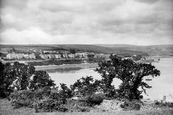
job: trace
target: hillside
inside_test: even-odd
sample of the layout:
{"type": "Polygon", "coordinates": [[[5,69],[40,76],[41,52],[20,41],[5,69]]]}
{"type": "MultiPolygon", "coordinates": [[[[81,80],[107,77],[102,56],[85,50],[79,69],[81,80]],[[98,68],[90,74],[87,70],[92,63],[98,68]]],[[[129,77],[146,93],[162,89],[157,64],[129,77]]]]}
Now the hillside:
{"type": "Polygon", "coordinates": [[[147,53],[152,56],[172,56],[173,54],[173,44],[163,45],[155,45],[143,46],[133,45],[117,44],[118,45],[114,44],[101,44],[103,45],[98,45],[100,46],[107,47],[113,49],[120,49],[118,50],[123,51],[128,50],[138,52],[143,52],[147,53]]]}
{"type": "Polygon", "coordinates": [[[62,50],[66,50],[75,49],[76,51],[80,51],[84,52],[85,51],[90,52],[103,53],[112,54],[110,53],[115,53],[123,55],[135,55],[133,54],[148,56],[146,55],[157,56],[172,56],[173,54],[173,45],[159,45],[141,46],[134,45],[118,44],[95,44],[91,45],[75,44],[60,44],[62,45],[56,44],[45,45],[41,44],[43,45],[0,45],[1,52],[2,51],[8,51],[14,49],[20,51],[27,51],[31,49],[35,49],[36,51],[49,50],[55,50],[57,51],[62,50]]]}

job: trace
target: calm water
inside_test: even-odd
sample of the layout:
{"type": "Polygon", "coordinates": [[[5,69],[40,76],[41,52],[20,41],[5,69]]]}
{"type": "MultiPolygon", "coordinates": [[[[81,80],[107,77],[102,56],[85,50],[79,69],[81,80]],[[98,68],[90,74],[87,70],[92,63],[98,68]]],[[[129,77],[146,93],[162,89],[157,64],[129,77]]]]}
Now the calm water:
{"type": "Polygon", "coordinates": [[[154,63],[152,64],[156,66],[155,67],[161,71],[161,75],[157,77],[153,78],[153,80],[149,82],[147,82],[148,84],[152,86],[152,88],[151,89],[147,89],[147,92],[150,98],[153,99],[162,99],[164,94],[166,97],[167,95],[167,100],[173,100],[173,58],[162,58],[160,62],[156,63],[154,63]]]}
{"type": "MultiPolygon", "coordinates": [[[[153,63],[156,67],[158,69],[161,71],[161,75],[151,80],[153,81],[147,81],[148,84],[152,86],[152,88],[151,89],[147,89],[148,96],[146,95],[144,95],[144,97],[148,97],[151,99],[162,99],[163,95],[169,96],[171,94],[173,97],[173,58],[161,58],[160,62],[153,63]]],[[[55,83],[59,86],[60,83],[64,83],[68,85],[68,86],[72,84],[78,79],[82,77],[91,76],[92,76],[96,79],[101,79],[101,77],[98,73],[94,71],[94,68],[88,68],[90,69],[85,69],[68,71],[64,71],[60,72],[60,71],[52,73],[49,73],[49,74],[54,81],[55,79],[55,83]]],[[[118,86],[121,82],[120,80],[116,79],[114,79],[113,84],[117,89],[118,87],[118,86]]],[[[149,77],[151,77],[150,75],[149,77]]]]}

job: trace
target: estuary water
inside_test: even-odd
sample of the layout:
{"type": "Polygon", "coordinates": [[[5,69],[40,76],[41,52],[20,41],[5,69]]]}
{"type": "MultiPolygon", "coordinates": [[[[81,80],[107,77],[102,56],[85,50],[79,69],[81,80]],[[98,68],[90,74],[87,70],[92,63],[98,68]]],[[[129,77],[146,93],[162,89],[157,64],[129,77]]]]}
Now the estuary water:
{"type": "MultiPolygon", "coordinates": [[[[167,100],[173,100],[173,58],[161,58],[159,62],[155,62],[152,64],[156,66],[155,67],[161,71],[161,75],[157,77],[153,78],[150,76],[146,77],[148,78],[152,78],[152,80],[150,81],[146,81],[148,84],[152,86],[152,88],[151,89],[147,89],[147,93],[148,95],[143,94],[144,98],[149,98],[152,100],[157,99],[161,99],[164,97],[162,96],[167,96],[167,100]]],[[[54,72],[49,72],[49,74],[53,80],[54,80],[58,87],[60,83],[64,83],[68,85],[66,86],[69,86],[74,83],[77,79],[82,78],[80,77],[93,76],[95,80],[96,79],[101,79],[101,77],[98,73],[93,70],[96,68],[86,68],[88,69],[72,70],[66,70],[54,72]]],[[[121,81],[115,78],[113,82],[113,85],[116,87],[114,88],[118,88],[118,87],[121,82],[121,81]]],[[[145,78],[144,79],[145,81],[145,78]]]]}
{"type": "MultiPolygon", "coordinates": [[[[161,60],[157,63],[158,62],[153,63],[157,69],[161,71],[161,75],[152,79],[152,81],[148,81],[147,83],[153,87],[151,89],[147,89],[148,97],[149,95],[150,99],[163,99],[163,96],[165,96],[168,98],[165,100],[169,101],[173,101],[173,58],[161,58],[161,60]]],[[[151,75],[150,77],[152,78],[151,75]]]]}

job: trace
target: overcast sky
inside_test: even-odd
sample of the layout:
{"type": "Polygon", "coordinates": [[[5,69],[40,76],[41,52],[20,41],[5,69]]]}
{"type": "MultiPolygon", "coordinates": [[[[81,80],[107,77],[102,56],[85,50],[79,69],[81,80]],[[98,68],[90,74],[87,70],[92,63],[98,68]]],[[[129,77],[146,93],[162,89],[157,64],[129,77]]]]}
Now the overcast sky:
{"type": "Polygon", "coordinates": [[[173,0],[1,0],[0,15],[0,40],[1,44],[67,44],[127,44],[140,45],[163,44],[173,44],[173,0]]]}

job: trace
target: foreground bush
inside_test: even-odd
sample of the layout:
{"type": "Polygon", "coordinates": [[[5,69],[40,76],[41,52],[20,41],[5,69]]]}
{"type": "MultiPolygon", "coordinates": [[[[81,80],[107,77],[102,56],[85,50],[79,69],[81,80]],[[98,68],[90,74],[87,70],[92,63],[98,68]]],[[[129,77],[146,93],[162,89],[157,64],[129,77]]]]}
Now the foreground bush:
{"type": "Polygon", "coordinates": [[[64,112],[68,110],[68,108],[63,104],[57,100],[52,99],[48,98],[43,98],[45,99],[40,100],[37,104],[35,108],[37,111],[41,111],[39,110],[46,112],[59,111],[64,112]]]}
{"type": "Polygon", "coordinates": [[[18,91],[11,94],[9,98],[13,107],[15,108],[26,107],[33,107],[35,99],[34,98],[34,94],[35,96],[34,92],[25,90],[20,90],[22,91],[18,91]]]}
{"type": "Polygon", "coordinates": [[[101,94],[94,94],[86,97],[86,102],[88,106],[92,106],[99,105],[103,102],[104,96],[101,94]]]}
{"type": "Polygon", "coordinates": [[[50,89],[46,87],[45,88],[41,88],[41,89],[35,91],[29,90],[22,90],[13,92],[9,97],[9,101],[10,100],[12,105],[14,108],[27,107],[33,107],[35,103],[36,103],[40,100],[45,98],[49,96],[50,92],[50,89]]]}
{"type": "Polygon", "coordinates": [[[123,104],[120,105],[121,108],[123,108],[123,110],[140,110],[140,109],[143,104],[142,102],[138,100],[134,100],[130,101],[129,100],[125,100],[123,104]]]}
{"type": "Polygon", "coordinates": [[[35,111],[46,111],[44,112],[59,111],[64,112],[68,110],[67,106],[66,108],[67,97],[62,97],[62,96],[67,93],[61,94],[64,92],[60,90],[60,93],[58,90],[54,91],[52,91],[49,87],[46,87],[39,89],[35,91],[29,90],[25,90],[17,91],[13,93],[9,96],[9,98],[13,107],[15,108],[26,107],[35,108],[35,111]]]}

